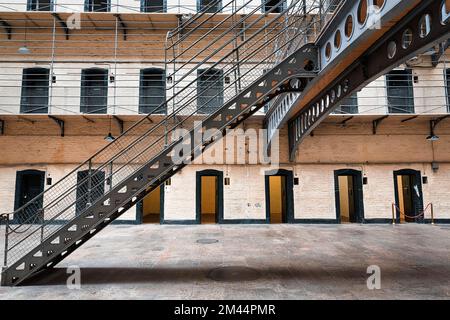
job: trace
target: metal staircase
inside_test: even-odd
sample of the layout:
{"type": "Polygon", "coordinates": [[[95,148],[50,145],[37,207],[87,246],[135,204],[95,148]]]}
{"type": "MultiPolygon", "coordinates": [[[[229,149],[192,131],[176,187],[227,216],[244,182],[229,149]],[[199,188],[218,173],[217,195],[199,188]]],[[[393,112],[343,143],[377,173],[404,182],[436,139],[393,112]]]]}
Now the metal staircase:
{"type": "Polygon", "coordinates": [[[171,85],[168,89],[168,98],[150,114],[136,123],[116,139],[27,204],[10,214],[5,214],[6,228],[4,262],[1,284],[11,286],[20,284],[41,270],[51,268],[142,199],[146,195],[187,165],[216,141],[220,135],[205,136],[201,139],[195,139],[199,134],[213,128],[224,134],[226,130],[237,126],[280,94],[290,92],[301,93],[316,74],[318,65],[318,53],[313,44],[309,44],[301,26],[305,23],[306,15],[303,1],[292,1],[288,7],[273,7],[264,14],[254,14],[261,11],[261,6],[248,10],[249,1],[237,6],[235,0],[221,6],[223,11],[230,9],[233,13],[226,15],[200,13],[187,19],[180,28],[167,35],[166,62],[166,77],[171,85]],[[197,80],[205,75],[208,81],[200,90],[197,84],[197,80]],[[11,218],[21,215],[21,224],[12,224],[11,218]],[[220,77],[209,76],[214,70],[220,70],[220,77]],[[214,96],[208,96],[212,89],[216,90],[214,96]],[[204,30],[213,21],[214,27],[204,30]]]}

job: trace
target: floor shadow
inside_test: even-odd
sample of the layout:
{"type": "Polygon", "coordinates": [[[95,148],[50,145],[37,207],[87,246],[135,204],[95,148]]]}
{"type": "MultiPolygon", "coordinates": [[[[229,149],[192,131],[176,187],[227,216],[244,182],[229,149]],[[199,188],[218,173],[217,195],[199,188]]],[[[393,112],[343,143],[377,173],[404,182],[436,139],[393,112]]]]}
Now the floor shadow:
{"type": "MultiPolygon", "coordinates": [[[[250,268],[241,266],[229,266],[223,269],[229,268],[229,275],[226,270],[219,270],[220,274],[218,278],[211,277],[222,267],[218,266],[211,268],[135,268],[131,267],[93,268],[81,268],[81,284],[86,285],[143,283],[194,283],[199,281],[239,283],[245,281],[256,281],[260,282],[269,281],[306,281],[319,284],[340,281],[364,281],[369,276],[364,268],[358,267],[349,267],[332,269],[315,267],[263,268],[253,269],[255,272],[236,272],[236,268],[250,268]]],[[[384,281],[397,281],[420,279],[420,283],[446,281],[450,272],[448,264],[439,266],[428,266],[424,268],[407,268],[389,269],[383,268],[382,272],[384,281]],[[439,273],[433,272],[439,269],[439,273]]],[[[67,280],[70,275],[65,268],[54,268],[40,272],[23,283],[23,286],[58,285],[66,285],[67,280]]]]}

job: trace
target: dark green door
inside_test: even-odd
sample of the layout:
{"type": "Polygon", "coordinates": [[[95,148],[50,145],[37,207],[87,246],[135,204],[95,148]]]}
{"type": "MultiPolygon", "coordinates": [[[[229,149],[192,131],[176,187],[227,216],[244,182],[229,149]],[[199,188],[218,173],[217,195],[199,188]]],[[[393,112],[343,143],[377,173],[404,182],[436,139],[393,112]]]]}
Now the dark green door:
{"type": "Polygon", "coordinates": [[[17,222],[21,224],[24,223],[39,223],[43,217],[42,214],[43,199],[42,195],[36,199],[44,190],[45,172],[36,170],[26,170],[17,172],[16,177],[16,189],[15,210],[27,204],[28,204],[24,209],[18,212],[16,217],[14,217],[17,222]]]}

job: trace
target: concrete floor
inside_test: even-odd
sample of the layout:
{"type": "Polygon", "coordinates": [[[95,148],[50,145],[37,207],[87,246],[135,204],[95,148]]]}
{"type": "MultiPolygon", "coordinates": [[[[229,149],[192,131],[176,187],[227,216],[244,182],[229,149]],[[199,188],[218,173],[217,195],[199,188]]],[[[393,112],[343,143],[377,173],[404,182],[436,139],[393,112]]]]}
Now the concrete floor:
{"type": "Polygon", "coordinates": [[[450,225],[422,225],[410,224],[393,226],[389,225],[202,225],[198,226],[142,225],[137,226],[117,225],[108,227],[61,263],[48,275],[36,277],[32,285],[16,288],[0,287],[0,299],[248,299],[450,299],[450,225]],[[381,290],[368,290],[366,284],[368,265],[378,265],[381,269],[381,290]],[[68,276],[65,271],[67,266],[81,266],[81,290],[68,289],[65,284],[68,276]],[[197,243],[199,239],[219,240],[215,242],[206,240],[207,244],[197,243]],[[230,269],[220,267],[236,267],[230,269]]]}

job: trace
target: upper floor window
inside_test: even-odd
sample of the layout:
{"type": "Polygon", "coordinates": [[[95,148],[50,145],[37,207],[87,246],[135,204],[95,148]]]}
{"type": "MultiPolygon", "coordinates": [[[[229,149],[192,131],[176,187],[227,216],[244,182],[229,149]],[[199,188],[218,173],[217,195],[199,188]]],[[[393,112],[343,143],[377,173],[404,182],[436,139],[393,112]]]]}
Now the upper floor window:
{"type": "Polygon", "coordinates": [[[141,12],[166,12],[167,10],[167,4],[166,0],[141,0],[141,12]]]}
{"type": "Polygon", "coordinates": [[[264,5],[263,8],[263,12],[277,13],[281,13],[282,11],[286,9],[286,0],[262,0],[264,5]]]}
{"type": "Polygon", "coordinates": [[[450,68],[445,70],[445,76],[446,92],[447,108],[447,112],[449,112],[450,114],[450,68]]]}
{"type": "Polygon", "coordinates": [[[223,105],[223,71],[218,69],[204,69],[202,70],[198,70],[197,91],[197,105],[198,113],[212,113],[223,105]]]}
{"type": "Polygon", "coordinates": [[[197,0],[197,11],[199,11],[209,13],[213,13],[220,12],[222,9],[222,1],[220,0],[197,0]]]}
{"type": "Polygon", "coordinates": [[[161,104],[166,100],[165,73],[165,71],[161,69],[153,68],[149,68],[141,70],[140,75],[139,105],[139,113],[150,114],[148,113],[165,114],[166,112],[166,106],[161,104]]]}
{"type": "Polygon", "coordinates": [[[343,100],[342,104],[333,112],[336,114],[357,114],[358,112],[358,100],[357,93],[354,93],[349,97],[343,100]]]}
{"type": "Polygon", "coordinates": [[[412,70],[393,70],[386,75],[387,96],[388,106],[388,113],[414,113],[414,100],[413,89],[412,70]]]}
{"type": "Polygon", "coordinates": [[[111,8],[110,0],[85,0],[85,11],[88,12],[109,12],[111,8]]]}
{"type": "Polygon", "coordinates": [[[106,114],[107,112],[108,81],[108,70],[99,68],[92,68],[88,69],[82,69],[81,88],[81,106],[80,111],[83,113],[89,113],[106,114]]]}
{"type": "Polygon", "coordinates": [[[48,113],[49,89],[49,69],[43,68],[28,68],[23,70],[21,98],[20,113],[48,113]]]}
{"type": "Polygon", "coordinates": [[[53,1],[51,0],[28,0],[27,3],[27,10],[30,11],[52,11],[53,7],[53,1]]]}

